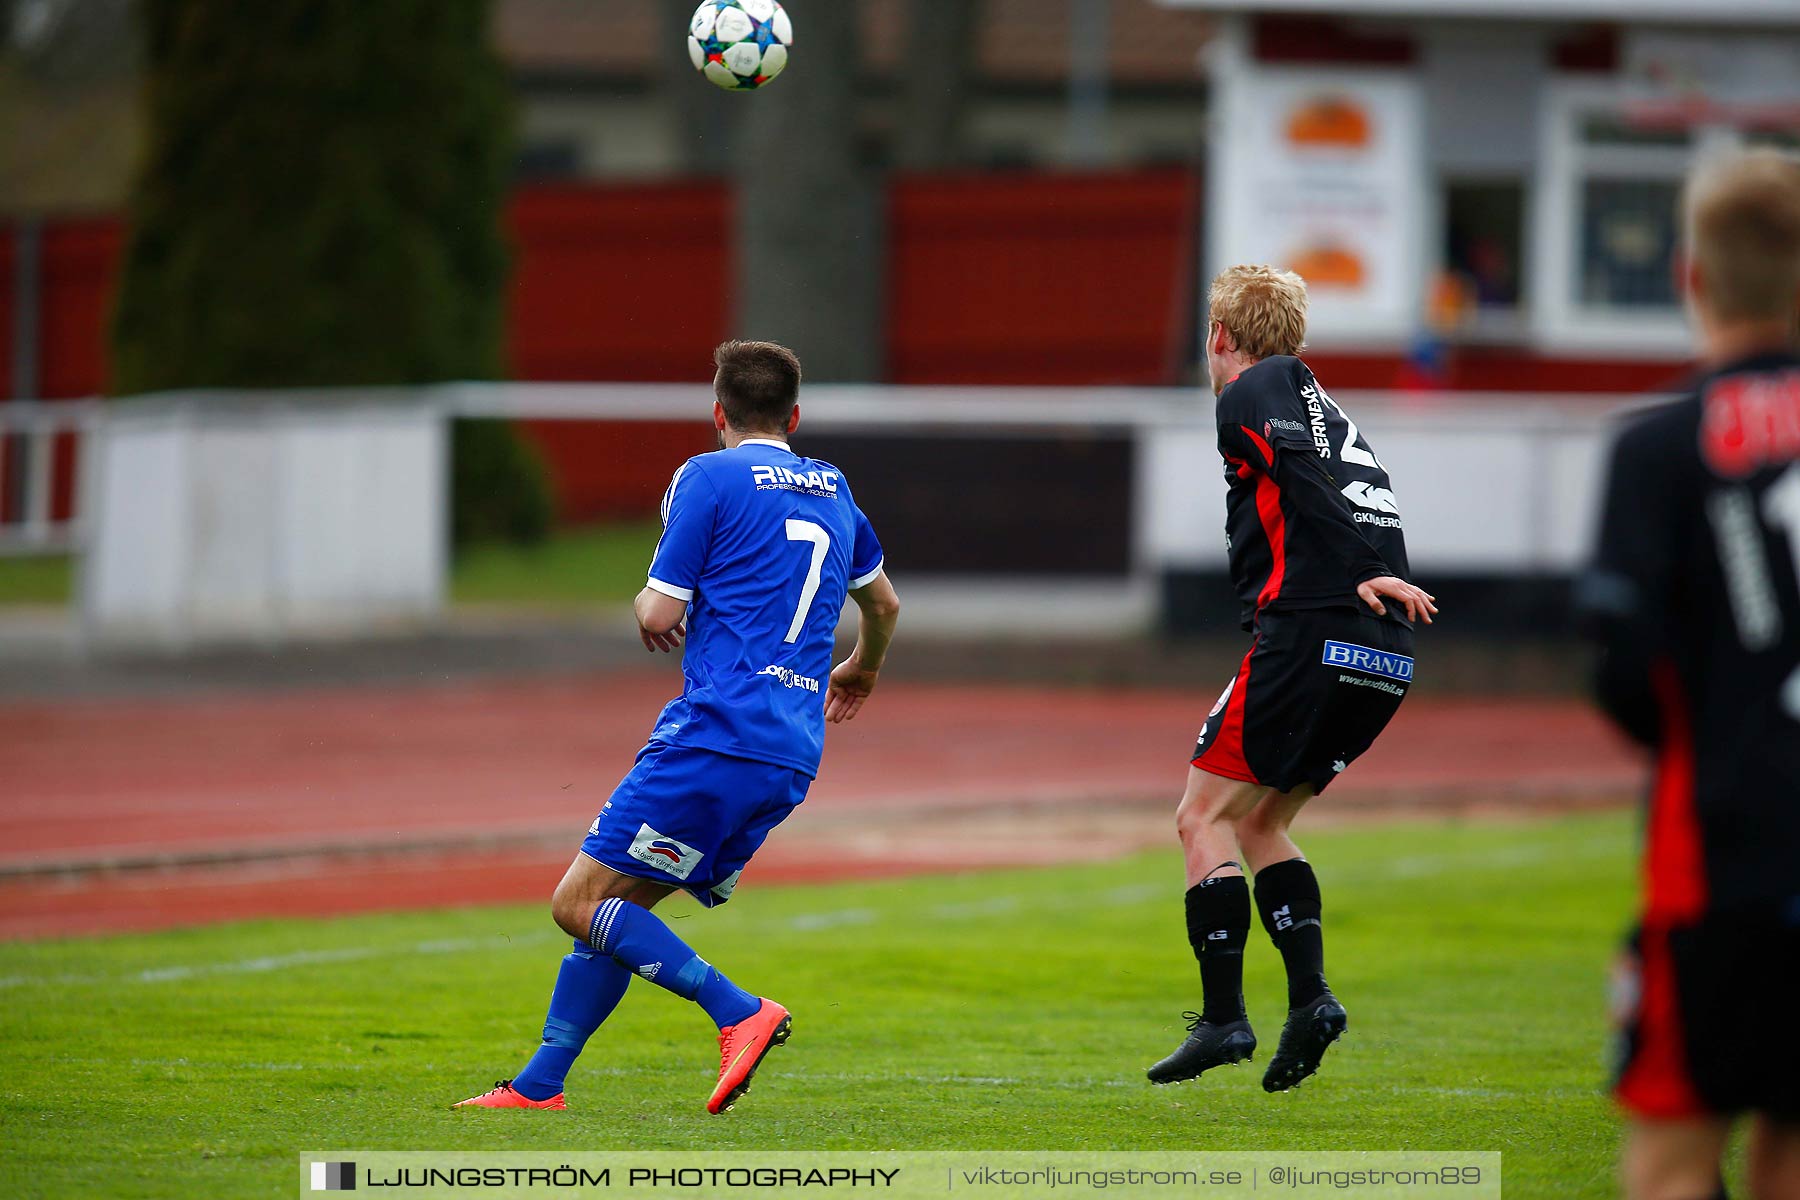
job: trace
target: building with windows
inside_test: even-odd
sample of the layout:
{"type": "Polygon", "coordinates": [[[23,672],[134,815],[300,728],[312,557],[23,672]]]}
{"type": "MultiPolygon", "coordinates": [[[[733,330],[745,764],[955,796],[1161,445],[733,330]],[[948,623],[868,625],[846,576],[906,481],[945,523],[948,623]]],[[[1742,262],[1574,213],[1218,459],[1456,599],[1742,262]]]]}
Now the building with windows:
{"type": "Polygon", "coordinates": [[[1698,157],[1735,147],[1764,144],[1800,151],[1800,4],[1779,0],[1158,0],[1167,7],[1208,13],[1218,21],[1206,58],[1211,87],[1205,266],[1245,260],[1280,262],[1306,274],[1315,297],[1311,339],[1315,352],[1338,360],[1337,385],[1378,384],[1355,370],[1369,356],[1411,355],[1419,371],[1465,386],[1554,388],[1560,376],[1591,386],[1614,365],[1679,363],[1689,352],[1672,271],[1680,180],[1698,157]]]}

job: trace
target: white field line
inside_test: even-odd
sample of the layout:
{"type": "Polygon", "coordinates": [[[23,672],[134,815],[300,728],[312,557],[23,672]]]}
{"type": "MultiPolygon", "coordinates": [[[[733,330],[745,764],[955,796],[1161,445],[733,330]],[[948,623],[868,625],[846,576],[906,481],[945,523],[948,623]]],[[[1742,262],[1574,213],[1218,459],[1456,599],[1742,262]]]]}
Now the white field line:
{"type": "Polygon", "coordinates": [[[853,908],[809,914],[800,914],[787,918],[786,923],[790,929],[801,932],[811,932],[838,927],[874,924],[880,920],[879,911],[863,908],[853,908]]]}
{"type": "Polygon", "coordinates": [[[1012,1087],[1029,1083],[1033,1087],[1054,1088],[1085,1091],[1100,1087],[1121,1088],[1142,1086],[1134,1079],[1083,1077],[1072,1078],[1060,1077],[1026,1079],[1021,1077],[993,1076],[966,1076],[950,1074],[930,1075],[899,1072],[892,1073],[818,1072],[791,1072],[773,1071],[772,1076],[812,1082],[823,1081],[865,1084],[902,1082],[940,1086],[1012,1087]]]}
{"type": "Polygon", "coordinates": [[[181,965],[142,970],[121,975],[16,975],[0,977],[0,989],[32,985],[53,986],[152,984],[179,982],[198,978],[278,972],[300,967],[409,955],[436,955],[504,949],[517,945],[567,940],[566,935],[535,934],[481,938],[432,940],[397,946],[359,946],[303,951],[209,964],[181,965]]]}
{"type": "MultiPolygon", "coordinates": [[[[313,966],[409,955],[447,955],[488,951],[567,940],[565,934],[533,933],[514,936],[436,940],[388,946],[369,945],[312,950],[208,964],[175,965],[114,975],[78,974],[0,976],[0,990],[25,986],[150,985],[221,976],[263,974],[313,966]]],[[[1630,842],[1625,837],[1591,837],[1575,843],[1554,842],[1539,846],[1512,846],[1472,852],[1409,856],[1344,870],[1325,869],[1327,883],[1424,878],[1452,873],[1506,871],[1548,860],[1615,852],[1630,842]]],[[[1178,879],[1173,882],[1148,882],[1118,886],[1096,895],[1066,895],[1059,901],[1039,906],[1041,912],[1072,906],[1128,907],[1177,894],[1178,879]]],[[[880,924],[885,919],[879,910],[859,907],[790,915],[780,921],[790,930],[806,933],[880,924]]],[[[982,900],[939,904],[924,910],[938,921],[974,920],[1017,912],[1025,903],[1019,896],[1002,893],[982,900]]]]}

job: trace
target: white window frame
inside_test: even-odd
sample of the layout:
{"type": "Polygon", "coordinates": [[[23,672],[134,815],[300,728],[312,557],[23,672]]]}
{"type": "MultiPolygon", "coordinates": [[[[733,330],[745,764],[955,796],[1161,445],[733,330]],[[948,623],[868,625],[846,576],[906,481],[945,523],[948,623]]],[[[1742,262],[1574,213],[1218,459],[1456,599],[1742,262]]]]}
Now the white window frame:
{"type": "Polygon", "coordinates": [[[1614,352],[1675,361],[1692,357],[1692,341],[1681,308],[1606,308],[1583,303],[1579,296],[1581,209],[1584,184],[1593,179],[1648,179],[1678,183],[1697,159],[1740,144],[1740,132],[1724,125],[1698,127],[1688,148],[1641,146],[1590,146],[1583,143],[1580,128],[1587,117],[1622,116],[1630,98],[1616,86],[1563,79],[1549,85],[1540,110],[1540,167],[1528,205],[1531,266],[1526,305],[1536,346],[1553,351],[1614,352]]]}

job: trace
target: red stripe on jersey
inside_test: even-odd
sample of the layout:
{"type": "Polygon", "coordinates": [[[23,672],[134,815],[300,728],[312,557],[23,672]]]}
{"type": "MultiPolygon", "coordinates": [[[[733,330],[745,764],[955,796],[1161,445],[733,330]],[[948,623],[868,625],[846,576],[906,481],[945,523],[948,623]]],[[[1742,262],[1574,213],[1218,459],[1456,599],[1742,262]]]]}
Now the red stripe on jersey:
{"type": "Polygon", "coordinates": [[[1675,967],[1666,927],[1646,926],[1642,933],[1638,1010],[1631,1024],[1631,1058],[1620,1077],[1614,1093],[1621,1105],[1637,1116],[1654,1119],[1684,1119],[1709,1115],[1689,1073],[1676,981],[1675,967]]]}
{"type": "Polygon", "coordinates": [[[1273,463],[1273,452],[1268,442],[1252,429],[1246,426],[1239,426],[1245,435],[1252,441],[1262,454],[1264,458],[1264,469],[1272,471],[1273,463]]]}
{"type": "Polygon", "coordinates": [[[1662,738],[1646,829],[1643,880],[1646,925],[1666,925],[1699,919],[1706,907],[1708,890],[1703,843],[1696,808],[1693,741],[1686,701],[1675,666],[1664,659],[1653,666],[1651,683],[1662,714],[1662,738]]]}
{"type": "Polygon", "coordinates": [[[1259,610],[1278,596],[1285,577],[1285,520],[1281,508],[1279,487],[1268,473],[1273,467],[1273,452],[1268,442],[1253,430],[1245,426],[1238,426],[1264,456],[1265,470],[1256,476],[1256,502],[1258,514],[1271,552],[1271,572],[1256,602],[1259,610]]]}
{"type": "Polygon", "coordinates": [[[1223,713],[1218,733],[1201,756],[1191,760],[1191,765],[1213,774],[1251,783],[1260,783],[1243,753],[1244,722],[1247,688],[1251,671],[1251,659],[1261,638],[1258,634],[1243,660],[1234,682],[1223,713]]]}
{"type": "Polygon", "coordinates": [[[1279,595],[1285,574],[1285,521],[1282,513],[1279,488],[1267,474],[1258,474],[1256,478],[1256,501],[1258,513],[1270,548],[1272,565],[1269,577],[1258,597],[1257,605],[1258,611],[1279,595]]]}

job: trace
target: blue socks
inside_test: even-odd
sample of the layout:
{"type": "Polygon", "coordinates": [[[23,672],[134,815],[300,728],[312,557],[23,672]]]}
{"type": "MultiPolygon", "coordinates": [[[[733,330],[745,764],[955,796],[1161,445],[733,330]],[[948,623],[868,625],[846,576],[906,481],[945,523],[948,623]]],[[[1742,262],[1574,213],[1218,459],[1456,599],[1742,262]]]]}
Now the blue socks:
{"type": "Polygon", "coordinates": [[[564,957],[546,1018],[542,1043],[530,1061],[513,1081],[514,1089],[531,1100],[545,1100],[563,1091],[566,1075],[587,1041],[623,998],[632,974],[620,964],[577,942],[575,951],[564,957]]]}
{"type": "Polygon", "coordinates": [[[586,944],[580,943],[563,959],[545,1022],[542,1042],[527,1066],[512,1080],[514,1089],[530,1100],[545,1100],[563,1091],[567,1073],[589,1039],[623,998],[633,973],[701,1006],[721,1029],[750,1017],[761,1007],[761,1000],[737,987],[690,948],[649,910],[624,900],[610,898],[597,908],[586,944]]]}
{"type": "Polygon", "coordinates": [[[698,955],[647,908],[614,897],[599,904],[590,926],[587,942],[595,950],[656,985],[699,1004],[721,1029],[746,1019],[759,1010],[762,1001],[732,983],[698,955]]]}

